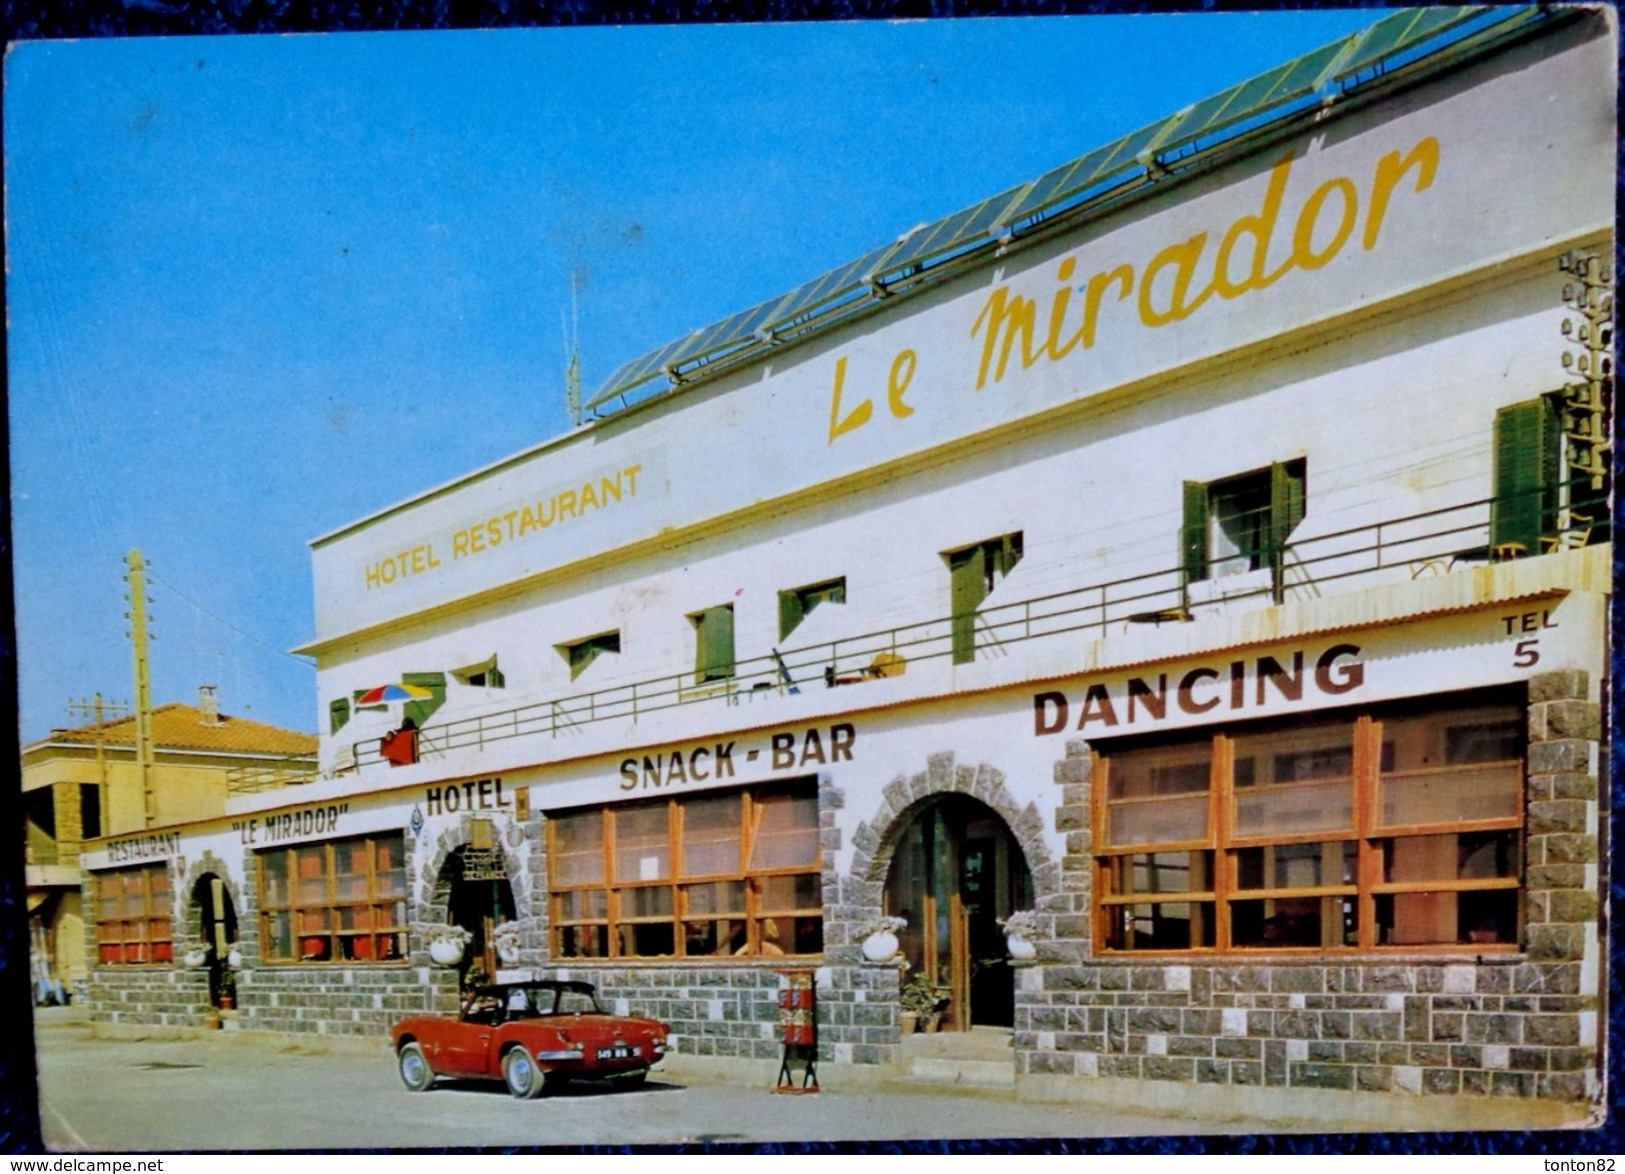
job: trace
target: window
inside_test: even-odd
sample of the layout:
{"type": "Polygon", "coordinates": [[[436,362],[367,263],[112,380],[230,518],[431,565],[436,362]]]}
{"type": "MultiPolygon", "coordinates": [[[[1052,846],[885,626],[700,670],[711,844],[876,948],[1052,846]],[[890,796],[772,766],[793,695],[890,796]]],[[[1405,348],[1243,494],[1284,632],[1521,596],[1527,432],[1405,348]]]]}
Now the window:
{"type": "Polygon", "coordinates": [[[1276,602],[1280,602],[1284,551],[1290,535],[1304,518],[1306,498],[1306,461],[1299,459],[1212,483],[1185,482],[1181,544],[1181,566],[1186,583],[1253,571],[1270,570],[1276,602]]]}
{"type": "Polygon", "coordinates": [[[805,617],[821,604],[846,604],[846,583],[843,577],[824,582],[779,593],[779,640],[785,640],[805,617]]]}
{"type": "Polygon", "coordinates": [[[598,634],[572,643],[556,645],[556,649],[569,665],[572,681],[577,678],[602,654],[618,655],[621,651],[621,639],[619,631],[598,634]]]}
{"type": "Polygon", "coordinates": [[[734,618],[732,605],[722,605],[688,616],[696,631],[696,676],[698,683],[730,679],[735,675],[734,618]]]}
{"type": "Polygon", "coordinates": [[[401,960],[406,957],[407,897],[404,838],[397,834],[300,845],[257,853],[260,867],[261,954],[266,962],[347,963],[401,960]]]}
{"type": "Polygon", "coordinates": [[[131,965],[173,962],[171,883],[167,863],[146,866],[101,873],[97,877],[97,940],[99,961],[104,964],[131,965]]]}
{"type": "Polygon", "coordinates": [[[1503,692],[1328,719],[1123,743],[1101,754],[1096,775],[1096,942],[1102,950],[1253,950],[1516,945],[1519,936],[1525,724],[1521,702],[1503,692]]]}
{"type": "Polygon", "coordinates": [[[498,659],[495,654],[485,660],[476,664],[450,670],[450,675],[462,685],[471,687],[498,688],[505,688],[505,677],[498,667],[498,659]]]}
{"type": "Polygon", "coordinates": [[[714,793],[554,815],[547,822],[554,958],[701,958],[822,954],[821,860],[816,786],[811,781],[789,788],[714,793]]]}
{"type": "Polygon", "coordinates": [[[1017,532],[944,554],[950,574],[952,660],[954,664],[969,663],[975,659],[975,626],[977,610],[992,591],[1016,567],[1023,555],[1023,533],[1017,532]]]}
{"type": "Polygon", "coordinates": [[[340,698],[332,701],[329,706],[330,734],[337,734],[347,723],[350,717],[349,698],[340,698]]]}
{"type": "Polygon", "coordinates": [[[102,834],[102,786],[97,783],[80,783],[79,787],[81,820],[81,839],[99,838],[102,834]]]}

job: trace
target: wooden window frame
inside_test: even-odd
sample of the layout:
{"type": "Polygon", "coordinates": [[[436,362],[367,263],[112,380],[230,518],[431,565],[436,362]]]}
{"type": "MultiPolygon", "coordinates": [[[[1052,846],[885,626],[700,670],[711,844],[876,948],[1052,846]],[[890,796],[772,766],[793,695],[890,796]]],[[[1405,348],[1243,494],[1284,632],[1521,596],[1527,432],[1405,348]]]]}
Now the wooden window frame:
{"type": "MultiPolygon", "coordinates": [[[[1241,836],[1235,832],[1235,742],[1261,736],[1244,725],[1211,731],[1206,834],[1199,838],[1112,845],[1108,836],[1110,809],[1125,802],[1166,800],[1168,796],[1109,798],[1112,751],[1094,751],[1092,780],[1093,942],[1095,953],[1130,959],[1174,955],[1277,957],[1364,953],[1514,953],[1520,948],[1525,918],[1523,895],[1527,847],[1523,836],[1527,781],[1527,731],[1521,758],[1488,762],[1451,764],[1435,769],[1442,775],[1474,769],[1517,769],[1509,816],[1396,825],[1382,824],[1378,809],[1387,779],[1417,776],[1417,769],[1382,770],[1383,722],[1379,713],[1308,715],[1299,727],[1347,722],[1352,748],[1352,828],[1241,836]],[[1498,892],[1518,893],[1514,941],[1378,942],[1378,900],[1401,895],[1498,892]],[[1499,832],[1513,833],[1517,865],[1513,876],[1385,881],[1384,862],[1395,843],[1420,837],[1468,835],[1499,832]],[[1233,915],[1238,904],[1260,900],[1320,900],[1322,941],[1330,934],[1329,915],[1349,898],[1354,901],[1355,942],[1318,945],[1233,944],[1233,915]],[[1312,843],[1354,846],[1354,879],[1348,882],[1242,889],[1239,883],[1240,854],[1250,850],[1312,843]],[[1138,949],[1108,946],[1113,919],[1123,907],[1182,903],[1210,909],[1214,924],[1213,945],[1138,949]],[[1211,886],[1203,891],[1155,893],[1114,892],[1112,873],[1118,859],[1166,853],[1210,853],[1211,886]]],[[[1504,695],[1486,703],[1458,697],[1434,698],[1428,712],[1444,714],[1514,706],[1504,695]]]]}
{"type": "Polygon", "coordinates": [[[96,913],[97,964],[103,966],[173,965],[174,887],[167,862],[101,872],[96,875],[97,906],[96,913]],[[119,917],[104,917],[103,911],[110,897],[110,889],[117,889],[119,917]],[[133,911],[127,907],[133,884],[141,906],[133,911]],[[161,891],[152,882],[162,877],[161,891]],[[116,952],[118,957],[109,957],[109,952],[116,952]]]}
{"type": "Polygon", "coordinates": [[[405,966],[409,964],[408,930],[410,889],[405,836],[399,832],[303,843],[256,851],[261,961],[270,966],[405,966]],[[341,897],[338,892],[338,850],[360,844],[365,846],[365,895],[341,897]],[[300,895],[297,863],[301,854],[315,850],[322,851],[324,892],[322,900],[306,899],[300,895]],[[393,841],[400,845],[399,891],[380,890],[379,847],[393,841]],[[343,928],[341,910],[363,910],[370,913],[386,906],[400,911],[383,925],[370,924],[365,928],[343,928]],[[267,862],[275,856],[285,859],[286,899],[272,899],[267,881],[267,862]],[[285,913],[289,920],[289,939],[297,956],[276,956],[272,918],[285,913]],[[367,940],[367,952],[376,956],[345,956],[344,942],[367,940]],[[320,914],[326,928],[299,925],[302,914],[320,914]],[[326,957],[312,956],[305,944],[325,940],[326,957]],[[393,955],[378,957],[380,941],[390,938],[393,955]]]}
{"type": "Polygon", "coordinates": [[[660,800],[619,804],[551,814],[546,825],[551,952],[555,962],[680,961],[822,957],[822,948],[799,955],[763,940],[762,927],[770,918],[818,918],[822,943],[822,905],[781,908],[766,905],[763,881],[781,877],[811,877],[822,891],[822,850],[815,846],[813,859],[806,863],[768,867],[751,867],[758,844],[762,816],[768,804],[781,797],[816,799],[815,782],[731,790],[701,791],[660,800]],[[688,805],[710,799],[739,796],[738,867],[728,871],[689,874],[684,867],[684,813],[688,805]],[[667,875],[653,881],[616,879],[616,827],[619,814],[664,805],[666,812],[667,875]],[[576,817],[594,812],[600,817],[602,868],[600,880],[561,884],[557,877],[557,820],[576,817]],[[744,921],[745,941],[735,953],[688,954],[686,924],[744,921]],[[690,889],[707,884],[742,884],[744,905],[739,913],[692,912],[689,908],[690,889]],[[639,954],[624,951],[621,930],[640,925],[671,925],[673,946],[670,954],[639,954]],[[670,915],[638,916],[623,912],[625,894],[645,890],[666,890],[670,915]],[[604,932],[605,952],[596,956],[564,952],[564,934],[577,928],[604,932]],[[575,893],[603,894],[603,917],[566,917],[563,905],[575,893]]]}

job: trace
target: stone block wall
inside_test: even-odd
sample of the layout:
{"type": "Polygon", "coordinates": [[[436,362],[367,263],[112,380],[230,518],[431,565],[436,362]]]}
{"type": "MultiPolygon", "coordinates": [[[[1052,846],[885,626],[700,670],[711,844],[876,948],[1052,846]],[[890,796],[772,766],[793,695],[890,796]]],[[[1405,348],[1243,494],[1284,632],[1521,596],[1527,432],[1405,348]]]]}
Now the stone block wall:
{"type": "MultiPolygon", "coordinates": [[[[411,910],[410,957],[404,962],[369,965],[317,964],[311,965],[261,964],[257,899],[259,857],[245,853],[243,887],[226,880],[237,921],[236,947],[243,957],[243,967],[234,974],[237,1015],[241,1029],[283,1032],[385,1036],[392,1022],[411,1014],[453,1012],[457,1005],[457,973],[430,966],[415,905],[411,910]]],[[[88,990],[91,1018],[99,1022],[202,1027],[212,1016],[207,970],[186,968],[179,961],[189,949],[202,945],[198,913],[191,901],[192,888],[204,871],[230,877],[224,863],[206,853],[182,877],[172,868],[174,964],[143,966],[109,966],[92,963],[88,990]]],[[[408,833],[404,849],[407,876],[414,876],[416,839],[408,833]]],[[[86,918],[87,958],[97,958],[93,918],[86,918]]],[[[86,909],[94,909],[94,877],[87,875],[83,888],[86,909]]]]}
{"type": "Polygon", "coordinates": [[[1598,1096],[1599,1038],[1598,776],[1599,706],[1586,700],[1588,679],[1579,671],[1535,676],[1529,684],[1524,948],[1519,954],[1379,956],[1267,960],[1253,954],[1232,961],[1194,960],[1189,963],[1091,956],[1090,757],[1084,742],[1071,742],[1054,775],[1062,796],[1054,818],[1065,839],[1061,892],[1042,903],[1054,931],[1041,947],[1040,966],[1022,972],[1017,987],[1015,1036],[1018,1074],[1053,1074],[1261,1086],[1295,1086],[1417,1094],[1510,1096],[1579,1101],[1598,1096]]]}
{"type": "Polygon", "coordinates": [[[238,1022],[243,1029],[292,1033],[387,1036],[390,1026],[399,1019],[418,1014],[441,1014],[455,1011],[457,1004],[456,972],[423,966],[323,966],[244,967],[237,977],[238,1022]]]}
{"type": "Polygon", "coordinates": [[[89,972],[81,993],[93,1022],[174,1027],[202,1026],[210,1011],[208,972],[185,967],[178,960],[200,940],[196,928],[187,916],[189,911],[179,891],[182,879],[171,866],[170,881],[175,900],[172,927],[174,963],[151,965],[107,965],[100,963],[95,916],[97,891],[96,873],[82,873],[81,900],[87,915],[84,919],[85,951],[89,972]]]}
{"type": "MultiPolygon", "coordinates": [[[[245,960],[236,978],[238,1017],[242,1029],[295,1033],[386,1036],[392,1023],[409,1015],[454,1013],[458,1004],[458,981],[456,971],[431,966],[421,925],[424,915],[416,901],[409,901],[409,957],[404,963],[349,964],[265,964],[261,959],[258,907],[260,857],[248,852],[244,860],[245,888],[238,906],[239,948],[245,960]]],[[[416,877],[421,846],[409,830],[405,835],[405,876],[416,877]]]]}
{"type": "Polygon", "coordinates": [[[93,965],[88,980],[88,1003],[93,1021],[120,1024],[137,1024],[171,1027],[200,1026],[210,1008],[207,972],[177,965],[116,967],[93,965]]]}
{"type": "MultiPolygon", "coordinates": [[[[785,961],[726,966],[683,965],[561,966],[547,969],[547,975],[593,982],[609,1011],[658,1018],[670,1025],[678,1054],[772,1060],[780,1056],[778,997],[783,981],[777,971],[795,963],[785,961]]],[[[873,1064],[891,1061],[898,1041],[898,988],[896,967],[820,966],[816,1002],[818,1053],[820,1062],[873,1064]]]]}
{"type": "MultiPolygon", "coordinates": [[[[777,997],[782,981],[778,969],[816,968],[819,976],[816,1017],[820,1060],[829,1063],[885,1063],[894,1058],[898,1039],[898,976],[895,968],[861,966],[855,924],[869,913],[863,900],[849,900],[859,886],[835,872],[835,857],[842,843],[837,817],[845,796],[825,779],[819,787],[824,953],[817,959],[767,958],[685,963],[631,962],[607,964],[599,960],[553,959],[550,953],[545,818],[539,811],[522,826],[532,846],[528,891],[539,895],[521,915],[524,926],[523,965],[541,975],[594,982],[608,1010],[655,1017],[669,1024],[682,1054],[770,1060],[780,1056],[777,997]]],[[[874,886],[873,903],[878,910],[878,886],[874,886]]]]}

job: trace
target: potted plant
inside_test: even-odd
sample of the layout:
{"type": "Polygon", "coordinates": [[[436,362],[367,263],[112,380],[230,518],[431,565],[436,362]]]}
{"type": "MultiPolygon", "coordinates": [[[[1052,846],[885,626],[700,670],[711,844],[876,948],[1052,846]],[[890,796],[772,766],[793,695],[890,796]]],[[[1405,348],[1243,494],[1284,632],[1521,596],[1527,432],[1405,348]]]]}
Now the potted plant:
{"type": "Polygon", "coordinates": [[[460,963],[472,935],[466,928],[453,924],[432,926],[426,933],[427,948],[432,962],[438,966],[451,967],[460,963]]]}
{"type": "Polygon", "coordinates": [[[1024,962],[1034,960],[1037,950],[1033,940],[1041,930],[1037,912],[1033,910],[1020,910],[997,922],[1006,934],[1008,952],[1013,962],[1024,962]]]}
{"type": "Polygon", "coordinates": [[[924,974],[916,974],[903,985],[900,994],[900,1006],[904,1024],[903,1030],[906,1035],[917,1028],[927,1032],[934,1031],[937,1027],[939,998],[933,985],[924,974]]]}
{"type": "Polygon", "coordinates": [[[188,950],[183,956],[182,961],[184,966],[190,969],[202,969],[206,964],[209,957],[208,950],[200,946],[188,950]]]}
{"type": "Polygon", "coordinates": [[[897,932],[907,925],[906,919],[895,916],[881,916],[862,927],[861,951],[865,960],[872,963],[889,963],[898,956],[899,946],[897,932]]]}
{"type": "Polygon", "coordinates": [[[517,966],[520,960],[522,943],[521,924],[516,921],[508,921],[496,925],[492,932],[492,939],[498,958],[503,965],[509,967],[517,966]]]}

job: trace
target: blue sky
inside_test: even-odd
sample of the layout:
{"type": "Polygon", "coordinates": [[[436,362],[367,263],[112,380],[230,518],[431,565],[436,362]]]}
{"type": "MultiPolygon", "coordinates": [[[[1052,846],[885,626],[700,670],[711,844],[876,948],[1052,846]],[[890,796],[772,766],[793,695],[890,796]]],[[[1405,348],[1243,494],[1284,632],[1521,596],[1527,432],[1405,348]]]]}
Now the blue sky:
{"type": "Polygon", "coordinates": [[[153,699],[194,701],[198,684],[217,684],[225,711],[305,730],[317,726],[313,668],[287,651],[313,634],[308,539],[566,429],[564,324],[575,282],[585,395],[626,359],[824,271],[920,222],[935,219],[1383,15],[1373,9],[1285,13],[152,39],[22,43],[7,56],[5,83],[10,408],[21,735],[29,741],[68,721],[70,697],[134,697],[122,569],[132,546],[151,561],[153,699]]]}

